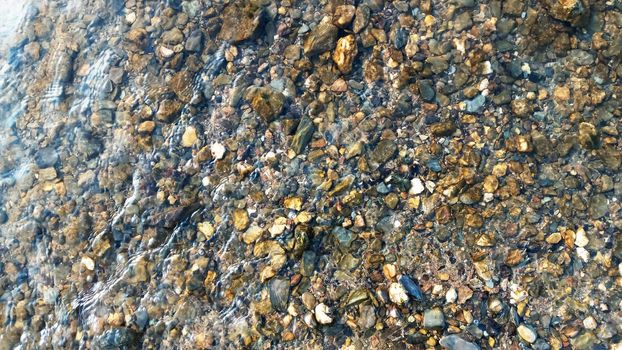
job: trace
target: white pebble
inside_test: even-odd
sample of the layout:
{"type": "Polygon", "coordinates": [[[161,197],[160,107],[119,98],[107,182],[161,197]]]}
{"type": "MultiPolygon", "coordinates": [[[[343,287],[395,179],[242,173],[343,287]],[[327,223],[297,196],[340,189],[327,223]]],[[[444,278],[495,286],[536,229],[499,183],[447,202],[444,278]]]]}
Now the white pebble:
{"type": "Polygon", "coordinates": [[[456,289],[452,287],[446,293],[445,297],[448,304],[454,303],[457,299],[458,296],[457,291],[456,289]]]}
{"type": "Polygon", "coordinates": [[[408,301],[408,296],[405,289],[404,288],[400,283],[395,283],[395,282],[390,285],[389,290],[389,297],[391,301],[399,305],[400,305],[408,301]]]}
{"type": "Polygon", "coordinates": [[[133,24],[136,20],[136,13],[134,12],[129,12],[125,17],[126,22],[129,24],[133,24]]]}
{"type": "Polygon", "coordinates": [[[442,285],[438,284],[434,285],[432,290],[432,294],[436,295],[440,295],[442,293],[443,289],[442,285]]]}
{"type": "Polygon", "coordinates": [[[523,324],[520,324],[517,329],[518,333],[523,340],[529,343],[534,343],[537,338],[537,333],[530,327],[523,324]]]}
{"type": "Polygon", "coordinates": [[[411,180],[411,187],[409,191],[410,195],[418,195],[422,193],[425,189],[425,187],[423,183],[419,178],[416,177],[411,180]]]}
{"type": "Polygon", "coordinates": [[[583,320],[583,324],[585,328],[589,330],[593,330],[597,328],[597,323],[593,316],[589,316],[583,320]]]}
{"type": "Polygon", "coordinates": [[[492,74],[493,72],[490,61],[486,61],[483,63],[483,67],[482,74],[492,74]]]}
{"type": "Polygon", "coordinates": [[[590,257],[590,255],[588,251],[584,248],[580,247],[577,247],[577,254],[584,262],[588,262],[590,257]]]}
{"type": "Polygon", "coordinates": [[[93,271],[94,269],[95,263],[93,259],[87,256],[83,256],[81,260],[81,262],[89,271],[93,271]]]}
{"type": "Polygon", "coordinates": [[[333,319],[329,316],[330,310],[328,306],[322,303],[319,304],[315,306],[315,317],[317,321],[321,324],[328,324],[332,323],[333,319]]]}
{"type": "Polygon", "coordinates": [[[215,143],[210,146],[210,150],[212,155],[215,159],[219,160],[223,158],[225,151],[226,153],[226,148],[220,143],[215,143]]]}
{"type": "Polygon", "coordinates": [[[578,247],[584,247],[588,245],[589,241],[589,240],[583,227],[579,227],[576,232],[575,245],[578,247]]]}
{"type": "Polygon", "coordinates": [[[173,56],[175,52],[167,47],[162,45],[161,44],[158,48],[158,51],[162,57],[167,58],[169,58],[173,56]]]}

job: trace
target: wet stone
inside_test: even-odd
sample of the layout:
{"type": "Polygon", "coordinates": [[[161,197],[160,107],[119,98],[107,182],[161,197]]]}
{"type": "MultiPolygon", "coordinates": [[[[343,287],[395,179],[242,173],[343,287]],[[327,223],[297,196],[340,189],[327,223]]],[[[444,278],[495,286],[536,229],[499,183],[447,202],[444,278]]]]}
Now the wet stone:
{"type": "Polygon", "coordinates": [[[529,326],[522,324],[518,326],[517,331],[521,339],[527,342],[528,343],[534,343],[537,338],[537,334],[533,328],[529,326]]]}
{"type": "Polygon", "coordinates": [[[471,14],[467,11],[465,11],[457,16],[454,22],[454,29],[457,31],[461,31],[470,28],[473,24],[473,23],[471,19],[471,14]]]}
{"type": "Polygon", "coordinates": [[[313,275],[315,268],[315,264],[317,257],[315,252],[309,250],[304,252],[301,261],[301,274],[308,277],[313,275]]]}
{"type": "Polygon", "coordinates": [[[345,74],[349,73],[352,69],[352,65],[357,54],[357,46],[356,41],[354,35],[349,35],[339,39],[337,43],[336,47],[333,53],[333,60],[337,66],[340,71],[345,74]]]}
{"type": "Polygon", "coordinates": [[[335,46],[337,41],[338,29],[337,27],[330,23],[321,23],[311,32],[304,42],[304,53],[308,56],[314,56],[324,52],[332,50],[335,46]]]}
{"type": "Polygon", "coordinates": [[[451,121],[446,121],[442,122],[436,123],[430,125],[430,132],[435,136],[449,136],[453,134],[456,130],[457,128],[455,124],[451,121]]]}
{"type": "Polygon", "coordinates": [[[223,21],[218,37],[219,39],[229,41],[233,43],[238,43],[253,38],[259,32],[261,27],[265,22],[267,18],[266,12],[263,8],[255,6],[252,2],[239,1],[229,4],[224,10],[222,15],[223,21]]]}
{"type": "Polygon", "coordinates": [[[598,147],[599,141],[598,134],[595,127],[591,124],[586,122],[582,122],[579,126],[578,140],[581,146],[587,149],[594,149],[598,147]]]}
{"type": "Polygon", "coordinates": [[[436,308],[432,309],[425,310],[424,314],[423,323],[423,327],[429,329],[434,329],[443,328],[445,325],[445,320],[444,315],[441,309],[436,308]]]}
{"type": "Polygon", "coordinates": [[[269,295],[273,310],[274,309],[282,312],[286,310],[288,304],[290,292],[290,284],[288,280],[274,278],[269,283],[269,295]]]}
{"type": "Polygon", "coordinates": [[[608,213],[609,209],[608,199],[605,195],[601,194],[593,195],[590,200],[589,209],[590,216],[594,219],[599,219],[603,217],[608,213]]]}
{"type": "Polygon", "coordinates": [[[356,9],[354,21],[352,26],[352,30],[356,33],[360,33],[368,24],[371,16],[371,10],[367,5],[363,4],[357,7],[356,9]]]}
{"type": "Polygon", "coordinates": [[[483,108],[486,101],[486,97],[480,94],[471,100],[466,100],[465,103],[466,107],[465,110],[470,113],[477,113],[481,112],[482,108],[483,108]]]}
{"type": "Polygon", "coordinates": [[[182,71],[175,74],[170,81],[169,85],[171,89],[177,96],[180,100],[186,103],[190,102],[192,98],[194,93],[193,88],[193,83],[192,79],[193,77],[191,73],[187,71],[182,71]]]}
{"type": "Polygon", "coordinates": [[[336,7],[333,17],[333,24],[341,28],[348,26],[352,21],[354,17],[356,9],[354,5],[340,5],[336,7]]]}
{"type": "Polygon", "coordinates": [[[190,52],[197,52],[201,51],[202,45],[203,35],[201,31],[199,30],[194,30],[190,35],[186,41],[184,49],[190,52]]]}
{"type": "Polygon", "coordinates": [[[285,95],[270,87],[260,87],[249,93],[249,97],[253,110],[263,118],[266,122],[270,122],[280,115],[283,110],[285,103],[285,95]]]}
{"type": "Polygon", "coordinates": [[[582,350],[594,349],[594,345],[599,341],[594,334],[594,333],[587,331],[570,340],[573,349],[582,350]]]}
{"type": "Polygon", "coordinates": [[[370,154],[370,160],[375,163],[379,165],[383,164],[390,159],[391,159],[397,150],[397,144],[392,140],[381,140],[370,154]]]}
{"type": "Polygon", "coordinates": [[[399,279],[401,286],[402,284],[409,295],[415,298],[415,300],[423,300],[423,293],[418,284],[413,279],[406,275],[402,275],[399,279]]]}
{"type": "Polygon", "coordinates": [[[345,248],[349,248],[351,244],[354,240],[355,238],[354,233],[342,227],[337,227],[333,230],[333,234],[340,247],[345,248]]]}
{"type": "Polygon", "coordinates": [[[59,156],[57,152],[54,148],[50,147],[46,147],[38,151],[35,157],[36,163],[39,168],[46,168],[54,166],[59,160],[59,156]]]}
{"type": "Polygon", "coordinates": [[[235,229],[239,231],[243,231],[247,229],[249,225],[250,221],[248,214],[248,212],[244,209],[235,209],[232,214],[233,218],[233,224],[235,229]]]}
{"type": "Polygon", "coordinates": [[[420,94],[422,98],[426,101],[433,101],[436,93],[434,89],[430,80],[419,80],[418,83],[419,94],[420,94]]]}
{"type": "Polygon", "coordinates": [[[465,340],[457,335],[448,335],[442,337],[439,342],[440,345],[449,350],[480,350],[479,346],[471,342],[465,340]]]}
{"type": "Polygon", "coordinates": [[[296,154],[300,154],[304,149],[311,139],[313,134],[315,130],[315,126],[310,118],[305,116],[301,118],[295,134],[292,139],[290,147],[296,154]]]}
{"type": "Polygon", "coordinates": [[[544,3],[548,9],[551,16],[556,19],[568,22],[575,26],[584,26],[589,18],[590,12],[590,5],[589,0],[545,0],[544,3]]]}

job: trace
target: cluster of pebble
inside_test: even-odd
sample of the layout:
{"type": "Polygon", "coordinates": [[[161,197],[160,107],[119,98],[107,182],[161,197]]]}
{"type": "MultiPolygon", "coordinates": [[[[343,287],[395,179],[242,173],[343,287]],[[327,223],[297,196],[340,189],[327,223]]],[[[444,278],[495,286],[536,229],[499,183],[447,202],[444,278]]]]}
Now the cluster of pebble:
{"type": "Polygon", "coordinates": [[[5,126],[0,132],[0,349],[23,348],[267,349],[278,348],[341,349],[622,349],[622,138],[622,3],[617,0],[292,0],[48,1],[32,3],[14,45],[2,57],[0,110],[5,126]]]}

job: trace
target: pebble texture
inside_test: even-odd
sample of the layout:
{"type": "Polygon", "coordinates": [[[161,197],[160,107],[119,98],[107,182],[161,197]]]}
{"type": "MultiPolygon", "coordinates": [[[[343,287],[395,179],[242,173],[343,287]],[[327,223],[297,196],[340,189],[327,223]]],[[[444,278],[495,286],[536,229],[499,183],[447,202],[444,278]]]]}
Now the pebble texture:
{"type": "Polygon", "coordinates": [[[274,0],[79,1],[43,0],[26,4],[22,25],[0,56],[0,349],[436,349],[619,349],[622,345],[622,204],[622,85],[622,6],[619,1],[589,0],[362,0],[358,1],[274,0]]]}

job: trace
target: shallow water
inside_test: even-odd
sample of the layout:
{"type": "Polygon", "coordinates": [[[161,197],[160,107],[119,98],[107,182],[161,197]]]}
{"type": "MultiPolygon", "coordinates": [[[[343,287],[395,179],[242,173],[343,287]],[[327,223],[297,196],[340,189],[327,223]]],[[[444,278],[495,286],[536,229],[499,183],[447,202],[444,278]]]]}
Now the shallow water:
{"type": "Polygon", "coordinates": [[[272,1],[0,1],[0,349],[230,348],[386,349],[390,348],[619,349],[622,339],[622,247],[619,236],[622,220],[620,95],[622,6],[616,3],[576,2],[572,14],[561,11],[554,0],[525,4],[519,1],[356,1],[272,1]]]}

